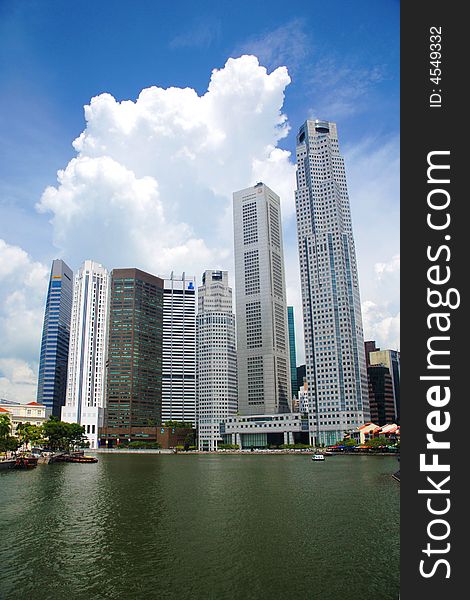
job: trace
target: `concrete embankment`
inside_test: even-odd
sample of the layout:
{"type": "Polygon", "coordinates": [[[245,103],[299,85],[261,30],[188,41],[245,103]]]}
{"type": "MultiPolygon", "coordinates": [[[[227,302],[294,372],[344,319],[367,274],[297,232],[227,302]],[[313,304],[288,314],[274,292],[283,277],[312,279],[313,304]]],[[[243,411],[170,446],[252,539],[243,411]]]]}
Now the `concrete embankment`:
{"type": "Polygon", "coordinates": [[[122,448],[116,449],[101,448],[97,449],[87,449],[85,454],[149,454],[174,454],[174,451],[171,449],[132,449],[122,448]]]}
{"type": "Polygon", "coordinates": [[[162,454],[171,455],[175,454],[182,455],[252,455],[269,455],[273,456],[280,455],[301,455],[299,456],[312,455],[318,453],[323,453],[327,456],[397,456],[397,453],[389,452],[322,452],[322,450],[297,450],[291,449],[269,450],[221,450],[212,452],[193,450],[187,451],[179,450],[175,453],[173,449],[130,449],[126,448],[112,449],[100,448],[98,449],[87,449],[86,454],[162,454]]]}

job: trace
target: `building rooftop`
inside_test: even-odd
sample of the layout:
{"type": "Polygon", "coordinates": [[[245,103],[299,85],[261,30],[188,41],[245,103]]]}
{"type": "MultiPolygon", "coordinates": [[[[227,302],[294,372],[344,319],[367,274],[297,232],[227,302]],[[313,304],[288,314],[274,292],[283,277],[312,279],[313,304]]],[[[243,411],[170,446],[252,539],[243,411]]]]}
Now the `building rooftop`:
{"type": "Polygon", "coordinates": [[[395,424],[387,424],[382,427],[381,430],[382,433],[394,433],[398,431],[399,431],[399,427],[395,424]]]}

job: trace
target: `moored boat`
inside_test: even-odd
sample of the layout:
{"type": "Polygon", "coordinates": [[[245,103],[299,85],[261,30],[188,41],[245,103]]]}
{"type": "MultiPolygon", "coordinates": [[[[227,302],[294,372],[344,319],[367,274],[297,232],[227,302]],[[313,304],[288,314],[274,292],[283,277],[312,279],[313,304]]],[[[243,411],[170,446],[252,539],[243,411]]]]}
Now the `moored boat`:
{"type": "Polygon", "coordinates": [[[325,459],[325,458],[324,454],[317,453],[312,456],[312,460],[317,461],[324,461],[325,459]]]}
{"type": "Polygon", "coordinates": [[[66,459],[66,462],[83,463],[94,463],[98,462],[98,459],[94,457],[81,455],[83,456],[71,456],[66,459]]]}
{"type": "Polygon", "coordinates": [[[97,458],[90,456],[85,456],[83,451],[77,451],[70,453],[65,453],[58,454],[53,457],[50,462],[61,462],[84,463],[94,463],[99,462],[97,458]]]}
{"type": "Polygon", "coordinates": [[[38,462],[38,458],[33,456],[24,455],[20,455],[16,457],[16,459],[13,468],[18,469],[25,469],[32,468],[36,467],[38,462]]]}

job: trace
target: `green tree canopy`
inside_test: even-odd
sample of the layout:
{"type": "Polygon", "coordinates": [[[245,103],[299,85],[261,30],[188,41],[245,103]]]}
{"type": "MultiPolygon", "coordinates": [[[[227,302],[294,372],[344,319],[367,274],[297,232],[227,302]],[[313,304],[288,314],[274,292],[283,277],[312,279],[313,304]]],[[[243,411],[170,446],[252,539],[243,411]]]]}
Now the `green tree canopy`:
{"type": "Polygon", "coordinates": [[[11,433],[12,428],[12,424],[11,420],[9,416],[5,414],[1,414],[3,415],[0,415],[0,439],[2,439],[8,437],[11,433]]]}
{"type": "Polygon", "coordinates": [[[8,435],[8,436],[1,438],[0,439],[0,452],[12,451],[16,451],[19,447],[19,443],[18,438],[14,436],[8,435]]]}
{"type": "Polygon", "coordinates": [[[85,434],[85,427],[80,425],[77,423],[66,423],[66,437],[69,443],[69,447],[79,447],[88,444],[87,438],[85,434]]]}
{"type": "Polygon", "coordinates": [[[165,428],[166,427],[181,428],[193,428],[193,426],[192,422],[187,422],[181,421],[183,422],[169,420],[164,423],[165,428]]]}
{"type": "Polygon", "coordinates": [[[26,445],[30,444],[33,445],[37,444],[41,442],[43,438],[43,428],[40,426],[34,425],[28,422],[24,423],[19,423],[16,430],[16,435],[18,439],[20,446],[24,444],[26,445]]]}
{"type": "Polygon", "coordinates": [[[382,446],[388,446],[389,442],[387,438],[382,436],[377,438],[372,438],[366,441],[365,444],[366,445],[370,447],[374,448],[382,446]]]}
{"type": "Polygon", "coordinates": [[[0,415],[0,452],[15,451],[18,447],[19,443],[16,437],[11,435],[12,427],[12,423],[10,417],[7,415],[0,415]]]}
{"type": "Polygon", "coordinates": [[[357,446],[359,442],[352,438],[346,438],[346,437],[341,440],[336,442],[336,445],[343,445],[347,447],[353,447],[357,446]]]}
{"type": "Polygon", "coordinates": [[[42,426],[44,436],[47,440],[51,450],[67,450],[86,445],[87,441],[85,434],[85,427],[75,423],[68,423],[58,420],[57,417],[52,416],[42,426]]]}
{"type": "Polygon", "coordinates": [[[189,450],[191,446],[193,446],[195,442],[195,437],[193,433],[190,433],[186,435],[184,442],[184,448],[185,450],[189,450]]]}

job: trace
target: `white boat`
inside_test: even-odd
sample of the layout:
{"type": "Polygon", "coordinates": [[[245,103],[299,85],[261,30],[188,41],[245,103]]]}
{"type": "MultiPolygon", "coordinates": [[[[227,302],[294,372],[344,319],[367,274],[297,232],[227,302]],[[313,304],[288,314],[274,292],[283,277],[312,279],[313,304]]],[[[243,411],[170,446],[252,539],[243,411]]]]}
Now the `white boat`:
{"type": "Polygon", "coordinates": [[[312,460],[317,461],[324,461],[325,459],[325,458],[324,454],[315,454],[312,456],[312,460]]]}

